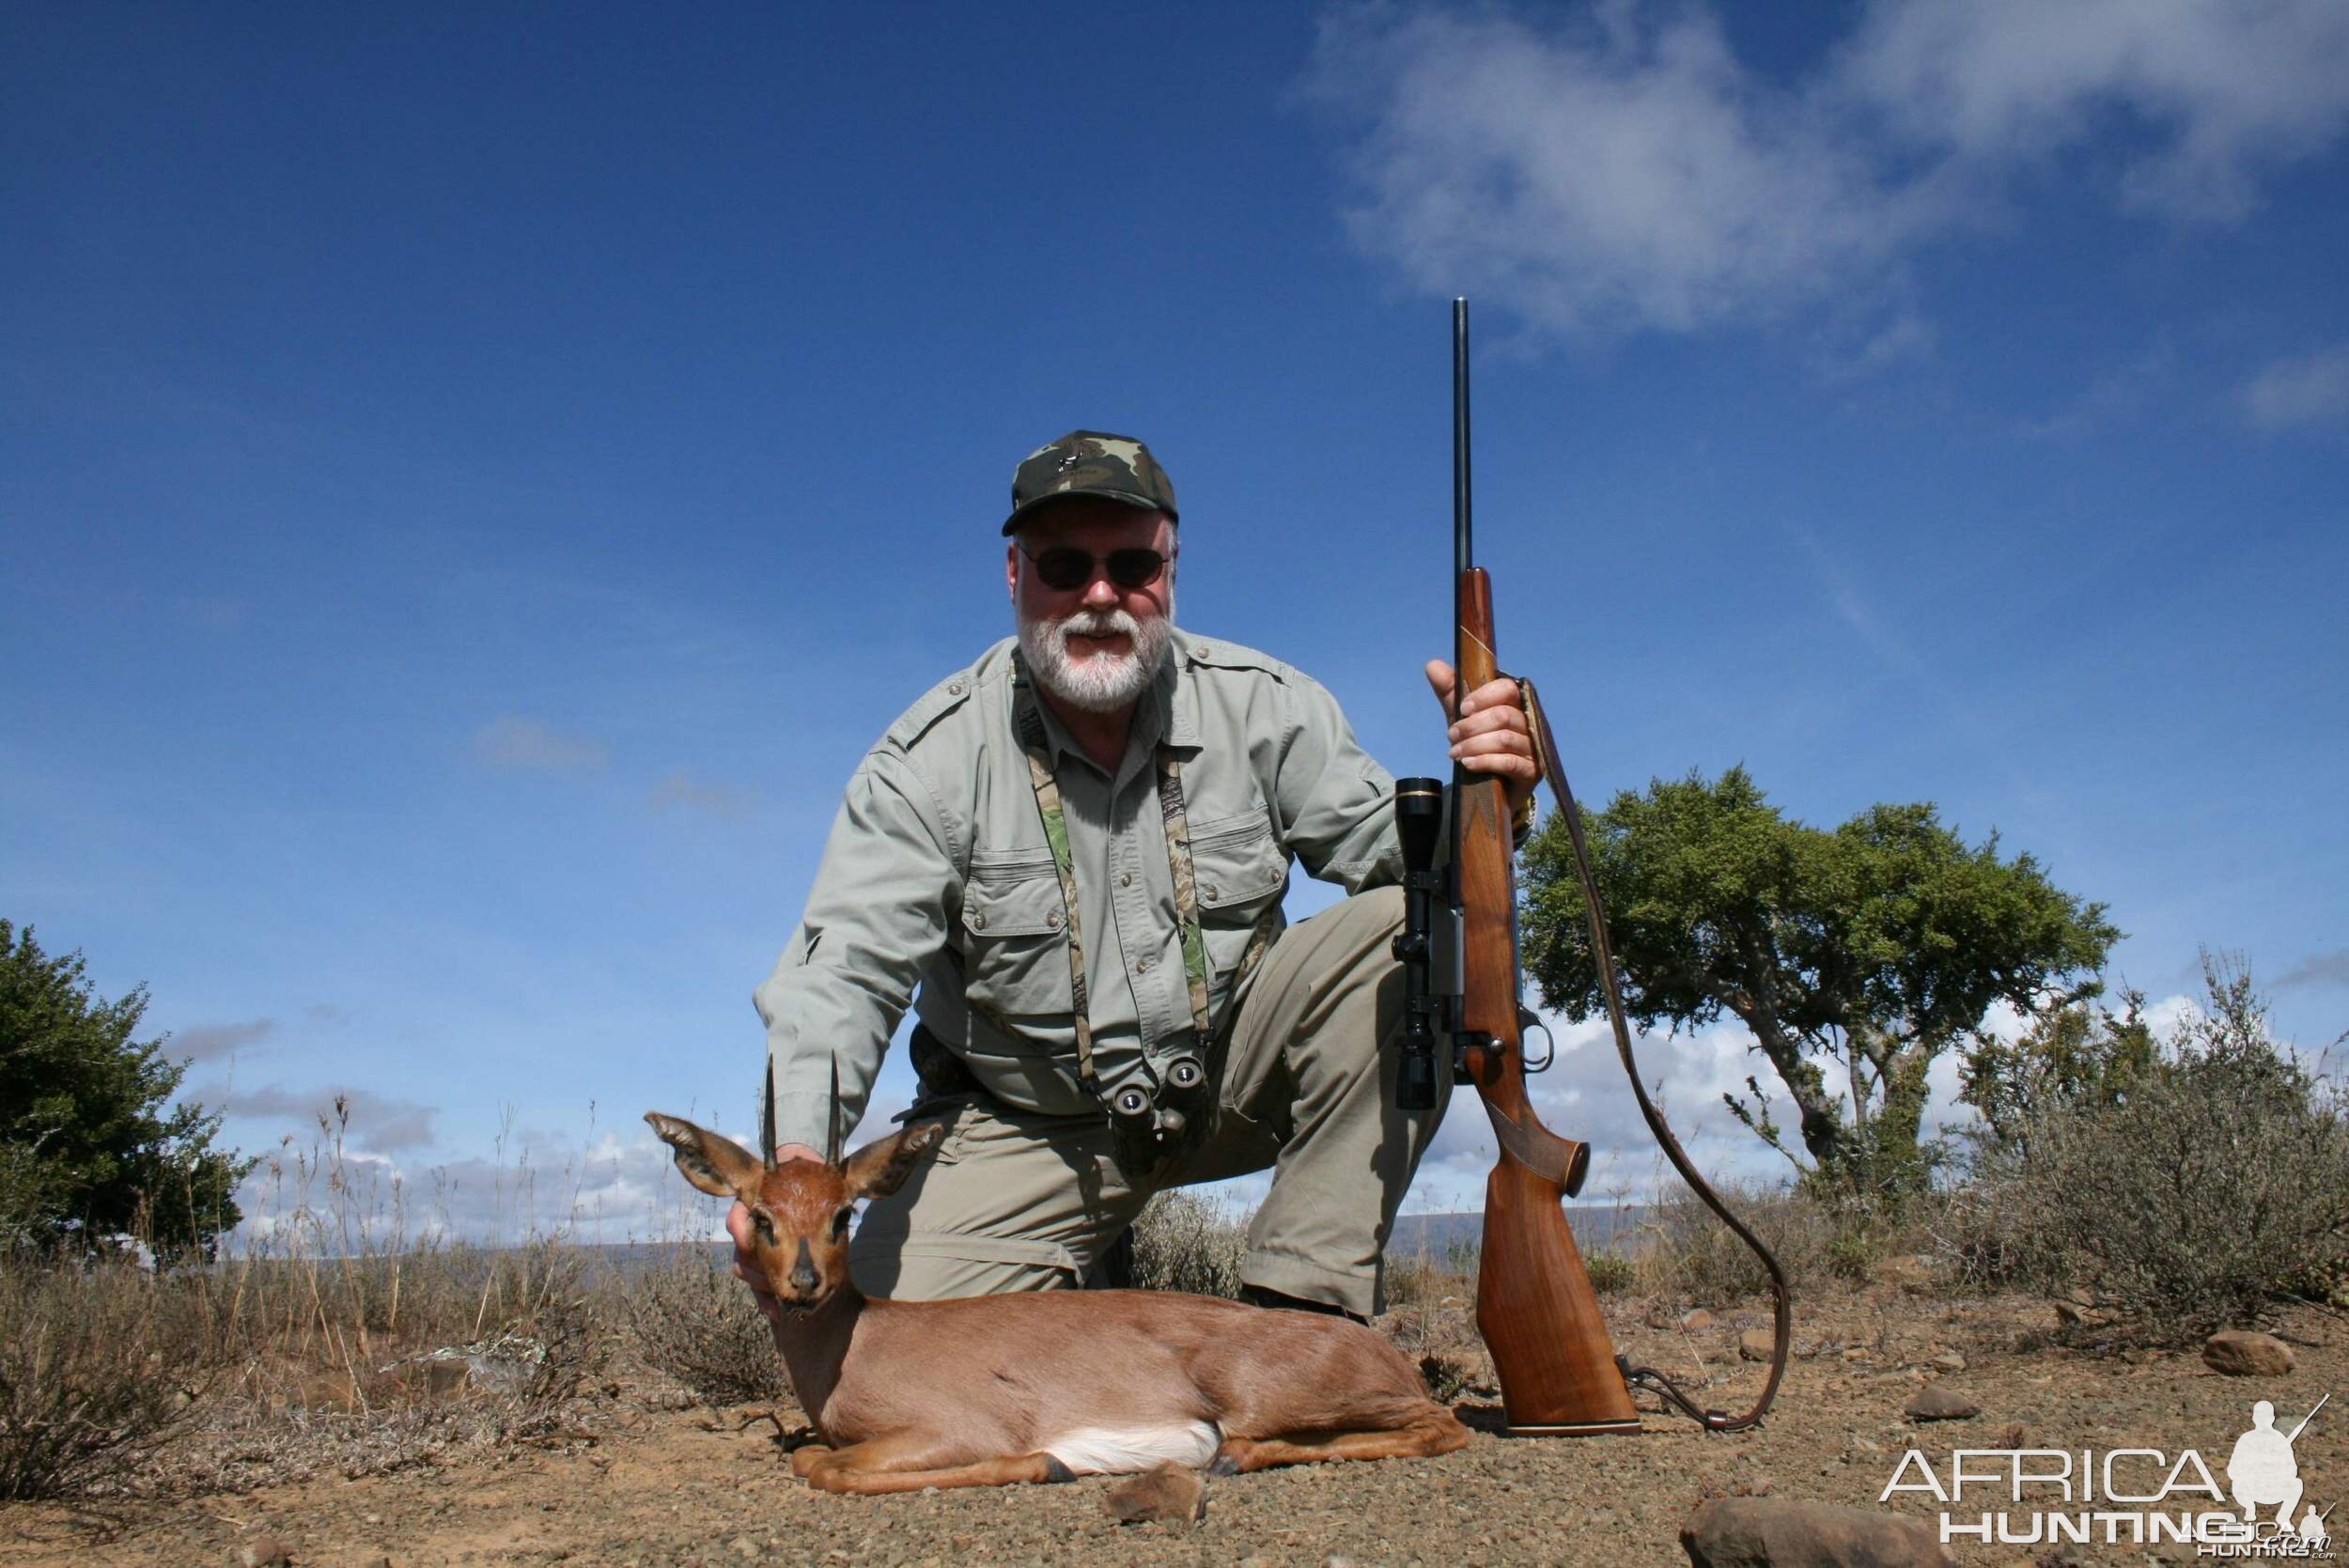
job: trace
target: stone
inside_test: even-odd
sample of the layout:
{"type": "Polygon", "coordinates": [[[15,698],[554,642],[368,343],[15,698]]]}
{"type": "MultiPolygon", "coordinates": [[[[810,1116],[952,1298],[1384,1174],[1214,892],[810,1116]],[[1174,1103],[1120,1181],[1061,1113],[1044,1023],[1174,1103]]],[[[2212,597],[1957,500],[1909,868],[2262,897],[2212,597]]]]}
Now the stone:
{"type": "Polygon", "coordinates": [[[2215,1371],[2230,1376],[2281,1376],[2293,1371],[2295,1359],[2290,1347],[2271,1335],[2260,1332],[2230,1329],[2210,1336],[2202,1348],[2202,1360],[2215,1371]]]}
{"type": "Polygon", "coordinates": [[[1685,1313],[1680,1320],[1680,1327],[1687,1331],[1693,1332],[1710,1329],[1716,1326],[1716,1318],[1708,1310],[1698,1308],[1685,1313]]]}
{"type": "Polygon", "coordinates": [[[1764,1362],[1772,1358],[1775,1347],[1775,1338],[1773,1332],[1758,1329],[1749,1329],[1740,1334],[1738,1342],[1738,1353],[1743,1360],[1764,1362]]]}
{"type": "Polygon", "coordinates": [[[1925,1521],[1883,1511],[1841,1507],[1812,1501],[1759,1498],[1728,1498],[1701,1504],[1683,1526],[1679,1538],[1692,1568],[1946,1568],[1957,1560],[1936,1540],[1936,1529],[1925,1521]]]}
{"type": "Polygon", "coordinates": [[[294,1561],[291,1548],[280,1539],[269,1533],[261,1533],[249,1538],[238,1550],[236,1560],[241,1568],[286,1568],[294,1561]]]}
{"type": "Polygon", "coordinates": [[[1967,1370],[1968,1362],[1962,1354],[1952,1349],[1943,1349],[1931,1356],[1930,1364],[1939,1370],[1954,1373],[1961,1373],[1967,1370]]]}
{"type": "Polygon", "coordinates": [[[1206,1483],[1198,1471],[1168,1463],[1110,1487],[1104,1496],[1104,1508],[1120,1524],[1160,1522],[1192,1523],[1206,1516],[1206,1483]]]}
{"type": "Polygon", "coordinates": [[[1916,1421],[1947,1421],[1970,1419],[1980,1413],[1980,1405],[1975,1402],[1939,1383],[1933,1383],[1921,1389],[1905,1406],[1905,1414],[1916,1421]]]}
{"type": "Polygon", "coordinates": [[[2060,1324],[2064,1327],[2075,1327],[2081,1326],[2088,1320],[2080,1307],[2067,1300],[2057,1300],[2054,1306],[2060,1324]]]}

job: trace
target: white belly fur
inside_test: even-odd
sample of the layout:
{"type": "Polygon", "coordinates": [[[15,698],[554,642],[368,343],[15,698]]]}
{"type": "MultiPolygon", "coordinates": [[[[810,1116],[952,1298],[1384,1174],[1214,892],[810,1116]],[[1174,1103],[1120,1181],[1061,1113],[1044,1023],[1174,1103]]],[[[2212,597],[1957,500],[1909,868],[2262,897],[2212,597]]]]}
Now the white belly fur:
{"type": "Polygon", "coordinates": [[[1090,1427],[1064,1433],[1044,1446],[1045,1451],[1076,1475],[1137,1473],[1169,1463],[1190,1468],[1205,1468],[1221,1446],[1221,1434],[1211,1422],[1122,1428],[1090,1427]]]}

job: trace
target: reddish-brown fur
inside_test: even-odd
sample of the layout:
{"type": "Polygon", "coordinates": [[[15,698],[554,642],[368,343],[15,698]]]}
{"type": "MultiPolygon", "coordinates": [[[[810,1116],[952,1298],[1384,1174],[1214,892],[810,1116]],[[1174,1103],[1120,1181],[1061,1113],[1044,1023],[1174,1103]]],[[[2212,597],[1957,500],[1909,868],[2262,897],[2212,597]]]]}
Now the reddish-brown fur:
{"type": "Polygon", "coordinates": [[[740,1196],[763,1226],[752,1243],[758,1267],[787,1312],[775,1335],[796,1394],[824,1442],[794,1452],[794,1470],[820,1488],[861,1493],[1066,1479],[1067,1472],[1043,1450],[1069,1433],[1212,1423],[1222,1435],[1215,1467],[1244,1471],[1299,1462],[1439,1454],[1465,1446],[1470,1434],[1428,1396],[1414,1366],[1384,1336],[1347,1319],[1159,1292],[1043,1292],[931,1302],[868,1300],[849,1281],[842,1215],[858,1196],[893,1190],[940,1135],[936,1125],[919,1126],[866,1147],[839,1166],[799,1160],[770,1170],[735,1144],[677,1119],[647,1115],[693,1185],[721,1196],[740,1196]]]}

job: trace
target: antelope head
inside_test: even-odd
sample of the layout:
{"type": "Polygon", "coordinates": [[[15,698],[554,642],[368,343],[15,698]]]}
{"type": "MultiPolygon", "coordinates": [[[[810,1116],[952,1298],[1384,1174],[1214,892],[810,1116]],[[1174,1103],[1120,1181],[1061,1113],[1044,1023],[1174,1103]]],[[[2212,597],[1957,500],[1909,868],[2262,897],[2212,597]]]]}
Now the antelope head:
{"type": "Polygon", "coordinates": [[[918,1159],[941,1141],[946,1127],[941,1122],[921,1123],[864,1146],[843,1160],[791,1159],[778,1164],[765,1163],[730,1140],[678,1118],[648,1111],[645,1119],[673,1150],[676,1167],[693,1187],[709,1195],[740,1200],[751,1215],[755,1263],[770,1293],[785,1306],[803,1313],[821,1306],[849,1285],[848,1240],[855,1204],[860,1199],[892,1194],[901,1187],[918,1159]]]}

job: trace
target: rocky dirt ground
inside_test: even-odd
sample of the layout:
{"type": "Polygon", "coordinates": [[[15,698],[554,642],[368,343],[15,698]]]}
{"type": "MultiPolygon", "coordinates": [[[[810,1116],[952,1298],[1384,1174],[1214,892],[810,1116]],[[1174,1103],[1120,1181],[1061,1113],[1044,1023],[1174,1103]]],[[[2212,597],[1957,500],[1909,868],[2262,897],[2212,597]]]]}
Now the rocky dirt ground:
{"type": "MultiPolygon", "coordinates": [[[[2297,1365],[2282,1377],[2221,1377],[2192,1354],[2097,1355],[2055,1345],[2056,1309],[2028,1300],[1938,1299],[1889,1282],[1798,1309],[1796,1359],[1773,1417],[1761,1431],[1712,1436],[1678,1416],[1657,1414],[1638,1438],[1516,1441],[1497,1434],[1498,1405],[1470,1390],[1457,1406],[1480,1436],[1469,1449],[1445,1458],[1283,1470],[1211,1482],[1204,1523],[1115,1526],[1102,1505],[1110,1481],[873,1498],[815,1495],[790,1478],[772,1422],[745,1410],[660,1409],[630,1389],[586,1403],[577,1430],[542,1442],[357,1479],[319,1480],[177,1502],[128,1501],[101,1516],[42,1504],[0,1507],[0,1568],[43,1563],[230,1564],[263,1535],[277,1537],[300,1564],[842,1562],[860,1565],[1060,1562],[1669,1564],[1685,1561],[1677,1531],[1705,1497],[1753,1493],[1874,1508],[1905,1449],[1919,1448],[1945,1477],[1953,1448],[2196,1448],[2219,1471],[2255,1398],[2272,1399],[2287,1426],[2326,1393],[2349,1393],[2349,1323],[2309,1312],[2282,1326],[2297,1365]],[[1981,1406],[1973,1419],[1922,1424],[1902,1412],[1925,1383],[1937,1382],[1981,1406]]],[[[1710,1325],[1684,1328],[1674,1312],[1621,1302],[1611,1307],[1619,1349],[1681,1377],[1714,1377],[1705,1402],[1735,1408],[1759,1386],[1761,1369],[1737,1358],[1739,1330],[1767,1327],[1763,1312],[1719,1311],[1710,1325]]],[[[2320,1511],[2349,1493],[2349,1409],[2337,1398],[2297,1443],[2300,1474],[2320,1511]]],[[[2192,1548],[2097,1547],[2061,1562],[2192,1561],[2192,1548]]],[[[2039,1563],[2047,1548],[1959,1544],[1960,1563],[2039,1563]]],[[[1459,1332],[1457,1303],[1432,1309],[1406,1333],[1459,1332]]]]}

